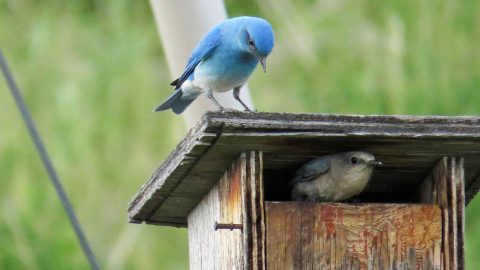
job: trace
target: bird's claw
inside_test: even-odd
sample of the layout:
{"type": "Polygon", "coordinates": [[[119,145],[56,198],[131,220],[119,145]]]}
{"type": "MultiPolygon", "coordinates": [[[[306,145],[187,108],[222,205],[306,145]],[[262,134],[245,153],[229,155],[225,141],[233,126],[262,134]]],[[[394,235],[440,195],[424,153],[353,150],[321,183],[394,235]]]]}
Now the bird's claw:
{"type": "Polygon", "coordinates": [[[359,204],[362,202],[359,198],[354,198],[352,199],[347,200],[344,202],[348,203],[353,204],[357,210],[359,204]]]}

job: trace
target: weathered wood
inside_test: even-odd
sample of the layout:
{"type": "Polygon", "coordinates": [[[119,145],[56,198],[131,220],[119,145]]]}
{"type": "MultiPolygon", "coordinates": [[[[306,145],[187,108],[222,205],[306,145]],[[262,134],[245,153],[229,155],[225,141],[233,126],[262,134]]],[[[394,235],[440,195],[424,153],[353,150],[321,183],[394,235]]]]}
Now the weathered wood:
{"type": "Polygon", "coordinates": [[[190,269],[265,269],[264,264],[264,234],[263,199],[261,167],[262,153],[250,151],[241,154],[237,160],[223,176],[220,180],[192,211],[188,217],[190,269]],[[230,224],[235,224],[235,230],[224,229],[230,224]],[[219,229],[215,230],[215,224],[225,224],[219,229]]]}
{"type": "Polygon", "coordinates": [[[420,188],[420,201],[424,203],[434,203],[440,206],[442,210],[442,225],[443,229],[442,236],[442,249],[444,269],[464,269],[464,213],[465,203],[464,180],[464,163],[463,158],[449,157],[443,157],[437,164],[420,188]]]}
{"type": "Polygon", "coordinates": [[[245,171],[246,175],[244,179],[242,193],[243,202],[244,232],[244,244],[246,255],[244,259],[248,269],[265,269],[265,251],[264,240],[265,238],[264,211],[263,180],[262,153],[260,152],[250,151],[246,153],[246,160],[247,162],[245,171]]]}
{"type": "Polygon", "coordinates": [[[442,237],[441,209],[436,205],[365,204],[358,205],[325,203],[273,202],[266,202],[267,254],[267,269],[441,269],[441,257],[434,254],[440,254],[442,237]]]}
{"type": "Polygon", "coordinates": [[[465,254],[464,250],[465,230],[465,188],[464,184],[465,180],[464,175],[465,170],[464,167],[464,159],[460,158],[456,164],[454,176],[455,186],[455,190],[457,202],[457,241],[455,244],[457,248],[458,269],[465,269],[465,254]]]}
{"type": "Polygon", "coordinates": [[[386,165],[375,170],[371,183],[361,195],[362,201],[379,202],[393,200],[397,202],[416,202],[411,190],[418,188],[438,159],[445,155],[465,157],[465,186],[467,190],[467,203],[479,189],[480,179],[480,117],[425,117],[403,116],[353,116],[309,114],[253,113],[207,113],[200,122],[177,148],[155,172],[129,204],[129,218],[130,222],[186,226],[188,214],[218,181],[241,152],[252,150],[263,151],[265,191],[265,199],[287,200],[289,196],[285,192],[292,174],[302,163],[322,154],[350,150],[362,150],[371,152],[386,165]]]}
{"type": "MultiPolygon", "coordinates": [[[[173,191],[180,182],[173,179],[180,179],[184,178],[191,168],[190,164],[193,164],[198,160],[194,157],[202,156],[208,149],[211,145],[212,141],[216,138],[215,134],[204,132],[208,125],[204,121],[189,131],[186,137],[168,157],[162,165],[158,167],[150,178],[141,188],[137,195],[133,198],[129,204],[129,213],[135,213],[135,216],[129,215],[129,221],[135,223],[140,223],[145,220],[148,220],[156,210],[159,204],[171,195],[173,191]]],[[[183,221],[177,224],[180,226],[186,223],[186,216],[182,216],[183,221]]]]}
{"type": "Polygon", "coordinates": [[[247,162],[246,157],[243,153],[239,158],[224,175],[220,180],[193,210],[188,217],[189,249],[190,269],[243,269],[245,264],[244,259],[244,236],[242,230],[215,230],[214,226],[215,222],[220,223],[224,223],[243,224],[243,216],[242,187],[245,181],[246,167],[247,162]]]}

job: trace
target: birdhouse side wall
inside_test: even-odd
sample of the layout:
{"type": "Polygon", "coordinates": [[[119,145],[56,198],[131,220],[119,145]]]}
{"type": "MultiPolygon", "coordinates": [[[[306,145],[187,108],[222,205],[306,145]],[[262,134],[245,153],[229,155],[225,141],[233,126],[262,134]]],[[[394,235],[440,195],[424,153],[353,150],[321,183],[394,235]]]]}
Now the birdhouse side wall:
{"type": "Polygon", "coordinates": [[[262,177],[262,156],[260,152],[251,151],[241,154],[238,159],[225,173],[220,180],[209,192],[188,216],[189,245],[190,269],[264,269],[264,232],[263,186],[262,177]]]}

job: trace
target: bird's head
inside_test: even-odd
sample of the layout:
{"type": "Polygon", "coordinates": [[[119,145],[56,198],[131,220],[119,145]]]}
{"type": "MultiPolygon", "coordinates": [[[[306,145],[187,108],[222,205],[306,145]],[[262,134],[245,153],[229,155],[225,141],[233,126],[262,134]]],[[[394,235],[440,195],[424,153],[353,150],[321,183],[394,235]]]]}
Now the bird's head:
{"type": "Polygon", "coordinates": [[[352,173],[371,172],[375,166],[383,165],[380,161],[376,161],[374,156],[371,153],[354,151],[352,152],[348,152],[344,153],[342,157],[341,156],[344,171],[348,173],[352,173]]]}
{"type": "Polygon", "coordinates": [[[242,42],[246,51],[257,57],[263,68],[264,72],[266,71],[266,58],[272,50],[274,45],[274,34],[271,26],[269,22],[263,19],[254,17],[248,17],[248,19],[246,20],[244,40],[242,42]]]}

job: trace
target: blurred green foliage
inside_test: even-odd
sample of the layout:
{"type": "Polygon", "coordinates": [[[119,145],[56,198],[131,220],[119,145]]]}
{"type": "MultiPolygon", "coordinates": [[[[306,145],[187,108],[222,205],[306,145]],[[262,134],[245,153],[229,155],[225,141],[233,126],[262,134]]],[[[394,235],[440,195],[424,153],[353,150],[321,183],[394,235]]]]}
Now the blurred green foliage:
{"type": "MultiPolygon", "coordinates": [[[[150,110],[172,90],[168,85],[170,79],[148,1],[106,0],[102,1],[18,0],[1,0],[0,5],[0,41],[65,186],[101,264],[104,269],[185,269],[189,265],[186,229],[127,224],[126,204],[153,170],[175,146],[185,133],[182,120],[171,113],[152,114],[150,110]]],[[[272,22],[276,35],[276,46],[269,60],[269,70],[267,75],[257,71],[250,82],[253,98],[260,111],[275,111],[374,114],[407,114],[478,115],[480,111],[480,1],[421,1],[407,0],[385,1],[372,0],[346,1],[311,0],[298,1],[278,0],[239,1],[227,0],[226,5],[231,16],[250,14],[264,17],[272,22]]],[[[2,81],[0,91],[0,269],[86,269],[87,265],[64,213],[43,169],[6,87],[2,81]]],[[[467,209],[466,246],[468,269],[480,269],[476,255],[480,249],[480,201],[477,197],[467,209]]]]}

